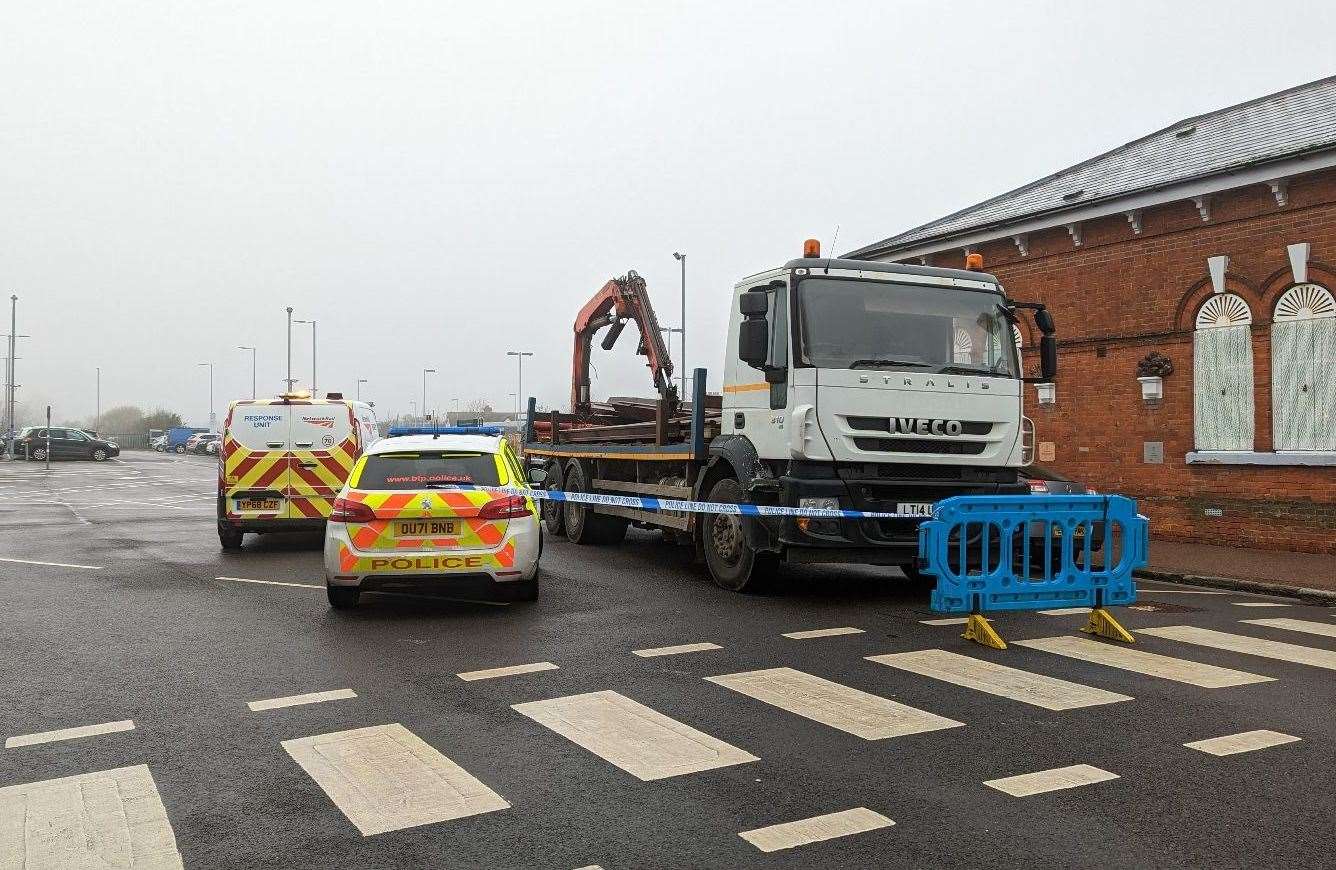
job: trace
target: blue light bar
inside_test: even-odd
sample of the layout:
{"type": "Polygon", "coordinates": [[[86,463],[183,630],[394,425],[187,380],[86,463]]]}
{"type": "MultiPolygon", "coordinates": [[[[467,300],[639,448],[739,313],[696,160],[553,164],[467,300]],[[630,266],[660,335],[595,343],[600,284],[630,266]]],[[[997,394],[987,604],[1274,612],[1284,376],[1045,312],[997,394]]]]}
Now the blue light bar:
{"type": "Polygon", "coordinates": [[[496,436],[501,434],[501,428],[494,426],[398,426],[389,428],[388,437],[419,435],[477,435],[496,436]]]}

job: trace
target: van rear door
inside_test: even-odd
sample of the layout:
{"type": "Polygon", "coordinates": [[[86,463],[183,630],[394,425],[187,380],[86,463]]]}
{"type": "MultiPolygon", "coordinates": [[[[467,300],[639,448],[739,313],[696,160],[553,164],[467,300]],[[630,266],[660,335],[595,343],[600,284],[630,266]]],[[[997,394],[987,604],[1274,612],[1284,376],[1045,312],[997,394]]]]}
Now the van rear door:
{"type": "Polygon", "coordinates": [[[287,493],[289,486],[288,454],[291,424],[290,407],[281,404],[236,403],[231,409],[225,428],[221,453],[225,507],[228,517],[245,520],[282,518],[287,516],[287,493]]]}
{"type": "Polygon", "coordinates": [[[354,417],[350,404],[346,402],[323,402],[291,405],[291,453],[287,516],[291,519],[326,519],[330,514],[333,501],[347,480],[360,449],[354,417]]]}

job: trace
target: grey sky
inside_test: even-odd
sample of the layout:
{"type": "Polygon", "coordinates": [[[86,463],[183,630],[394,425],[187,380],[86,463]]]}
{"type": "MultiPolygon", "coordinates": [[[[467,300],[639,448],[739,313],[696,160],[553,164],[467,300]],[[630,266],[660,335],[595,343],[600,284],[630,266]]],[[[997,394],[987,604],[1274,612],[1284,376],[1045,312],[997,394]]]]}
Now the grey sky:
{"type": "MultiPolygon", "coordinates": [[[[284,373],[284,306],[319,321],[319,387],[352,391],[359,376],[384,417],[419,399],[423,366],[439,369],[429,384],[429,405],[481,397],[508,408],[516,380],[506,348],[531,349],[524,389],[563,409],[569,396],[570,324],[577,309],[607,278],[633,267],[646,277],[663,324],[678,323],[676,249],[688,252],[688,364],[706,366],[718,387],[728,289],[737,278],[797,256],[807,235],[846,251],[1041,176],[1179,119],[1327,75],[1336,8],[1328,3],[567,3],[315,2],[65,3],[9,3],[0,62],[0,290],[20,295],[20,400],[56,404],[58,417],[92,416],[95,366],[103,366],[103,405],[169,406],[198,423],[208,417],[206,360],[216,362],[216,408],[250,392],[250,357],[235,346],[258,344],[260,393],[277,393],[284,373]]],[[[628,334],[615,356],[598,356],[594,395],[652,393],[628,334]]],[[[310,328],[294,327],[294,376],[310,383],[310,328]]]]}

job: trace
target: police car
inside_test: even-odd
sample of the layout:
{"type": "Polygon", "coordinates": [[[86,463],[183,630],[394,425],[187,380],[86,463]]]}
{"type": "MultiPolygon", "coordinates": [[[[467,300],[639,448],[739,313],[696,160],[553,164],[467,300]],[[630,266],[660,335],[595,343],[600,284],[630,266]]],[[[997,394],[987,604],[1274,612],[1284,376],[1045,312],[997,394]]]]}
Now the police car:
{"type": "Polygon", "coordinates": [[[388,436],[371,445],[357,462],[333,504],[326,528],[324,558],[328,599],[334,609],[354,608],[363,590],[430,591],[469,597],[479,595],[508,601],[533,601],[538,597],[538,565],[542,544],[538,513],[533,499],[524,494],[498,491],[494,488],[528,490],[518,459],[494,427],[441,427],[392,428],[388,436]]]}

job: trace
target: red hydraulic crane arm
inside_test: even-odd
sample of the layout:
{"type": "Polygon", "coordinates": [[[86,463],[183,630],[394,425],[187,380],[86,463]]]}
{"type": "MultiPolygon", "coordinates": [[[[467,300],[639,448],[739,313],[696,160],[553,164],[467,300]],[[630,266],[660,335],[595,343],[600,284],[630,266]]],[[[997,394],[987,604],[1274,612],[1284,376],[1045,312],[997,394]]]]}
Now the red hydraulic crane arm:
{"type": "Polygon", "coordinates": [[[609,280],[581,309],[574,324],[571,407],[574,414],[590,413],[590,353],[593,336],[604,326],[611,327],[601,342],[603,350],[611,350],[629,319],[636,323],[640,334],[638,354],[646,357],[656,389],[670,403],[670,410],[676,410],[678,395],[672,379],[673,365],[643,279],[634,271],[629,271],[626,276],[609,280]]]}

